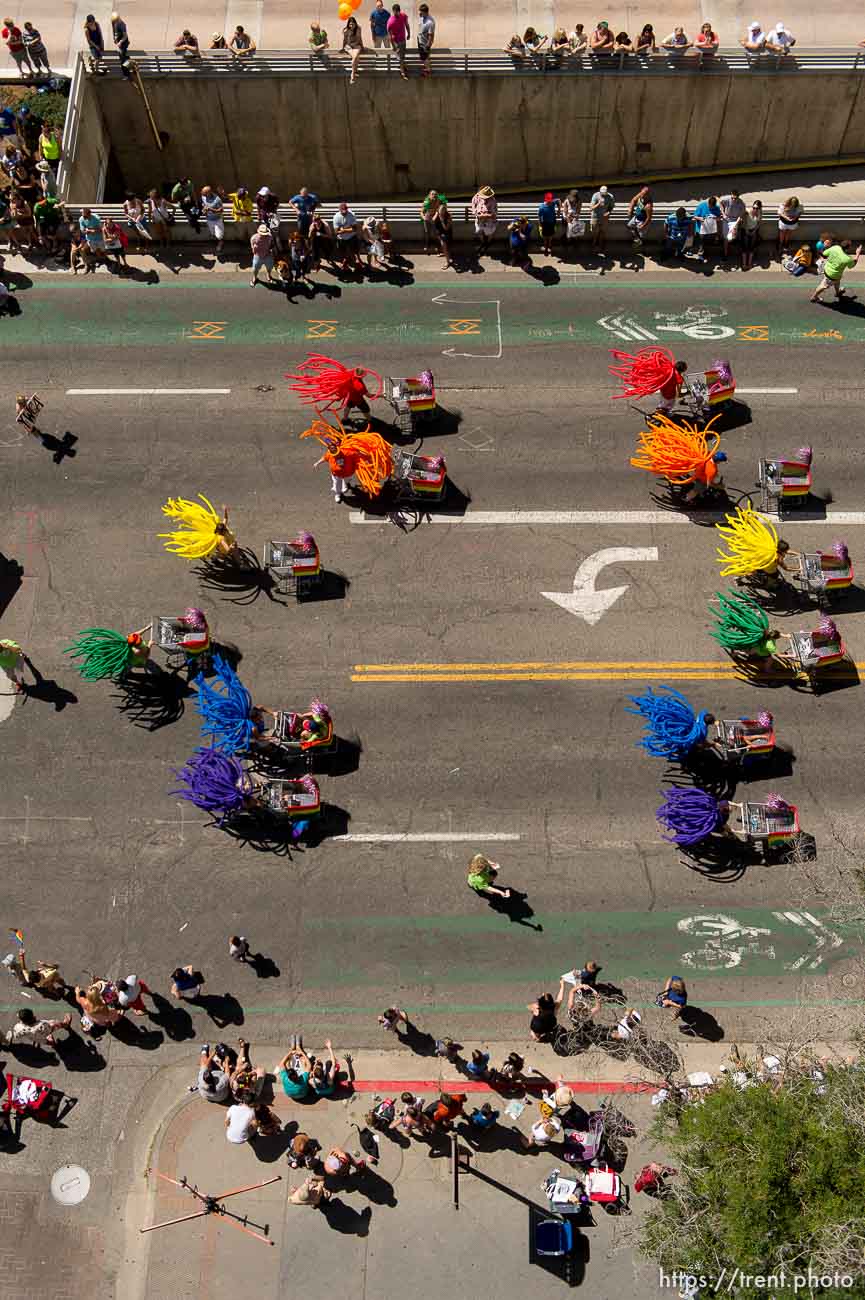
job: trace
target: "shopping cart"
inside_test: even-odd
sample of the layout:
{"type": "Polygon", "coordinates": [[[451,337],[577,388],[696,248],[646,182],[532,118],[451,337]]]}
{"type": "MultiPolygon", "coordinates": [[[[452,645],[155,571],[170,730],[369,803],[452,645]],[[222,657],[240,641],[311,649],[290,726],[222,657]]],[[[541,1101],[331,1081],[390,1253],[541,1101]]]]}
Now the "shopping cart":
{"type": "Polygon", "coordinates": [[[394,448],[392,455],[393,467],[389,481],[395,486],[398,499],[440,501],[444,495],[447,473],[446,460],[441,456],[433,457],[410,452],[394,448]]]}
{"type": "Polygon", "coordinates": [[[268,540],[264,547],[262,562],[264,568],[273,579],[275,592],[279,595],[294,595],[300,598],[307,594],[321,579],[320,554],[312,534],[305,534],[291,541],[268,540]]]}
{"type": "Polygon", "coordinates": [[[414,433],[417,424],[432,417],[436,408],[436,395],[432,372],[426,371],[415,377],[384,377],[383,396],[391,405],[397,417],[397,423],[401,432],[407,435],[414,433]]]}
{"type": "Polygon", "coordinates": [[[758,461],[757,484],[760,490],[761,508],[764,512],[771,511],[780,516],[785,505],[794,502],[802,502],[808,496],[812,485],[811,462],[811,448],[801,448],[794,459],[772,458],[762,458],[758,461]]]}

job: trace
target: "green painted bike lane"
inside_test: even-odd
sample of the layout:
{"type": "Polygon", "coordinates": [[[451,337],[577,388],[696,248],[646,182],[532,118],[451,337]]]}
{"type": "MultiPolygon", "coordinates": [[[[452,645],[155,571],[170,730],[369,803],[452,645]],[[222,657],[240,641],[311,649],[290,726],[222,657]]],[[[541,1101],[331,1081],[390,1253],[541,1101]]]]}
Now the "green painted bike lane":
{"type": "Polygon", "coordinates": [[[434,281],[399,288],[385,284],[342,286],[340,298],[321,297],[286,302],[281,292],[250,289],[247,279],[184,278],[146,285],[112,279],[85,286],[65,280],[39,283],[22,300],[24,309],[7,341],[11,345],[135,348],[180,345],[194,354],[223,347],[288,346],[327,351],[349,349],[370,354],[378,347],[430,348],[459,357],[495,358],[511,348],[587,345],[633,350],[651,344],[683,347],[687,341],[723,346],[768,344],[837,346],[865,342],[865,318],[835,311],[810,314],[803,300],[776,282],[740,286],[733,296],[730,282],[697,286],[687,298],[680,284],[643,284],[633,280],[540,288],[533,282],[494,281],[484,285],[434,281]]]}
{"type": "Polygon", "coordinates": [[[548,980],[591,957],[600,960],[614,984],[622,980],[658,981],[678,969],[693,977],[826,976],[836,964],[863,957],[865,934],[854,926],[839,925],[816,910],[738,908],[727,910],[695,907],[691,910],[641,911],[590,911],[532,915],[531,923],[542,931],[511,923],[492,911],[453,916],[376,916],[345,920],[337,918],[304,918],[304,987],[311,988],[338,985],[367,986],[381,982],[383,967],[391,967],[401,985],[472,986],[511,983],[534,985],[540,977],[548,980]],[[336,968],[331,955],[335,950],[342,955],[336,968]]]}

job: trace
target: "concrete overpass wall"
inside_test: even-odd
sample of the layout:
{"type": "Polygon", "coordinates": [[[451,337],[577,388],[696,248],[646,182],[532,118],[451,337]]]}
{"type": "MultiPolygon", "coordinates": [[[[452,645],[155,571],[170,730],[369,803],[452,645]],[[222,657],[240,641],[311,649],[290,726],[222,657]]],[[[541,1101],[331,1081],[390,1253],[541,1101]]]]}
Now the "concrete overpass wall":
{"type": "Polygon", "coordinates": [[[304,181],[326,195],[391,196],[436,187],[454,192],[485,184],[534,187],[606,175],[828,158],[860,151],[865,133],[865,96],[861,72],[769,74],[713,71],[710,75],[594,76],[434,76],[427,82],[361,76],[353,87],[342,77],[148,76],[146,86],[158,127],[170,137],[161,156],[154,147],[139,94],[114,78],[88,79],[87,94],[96,98],[127,187],[140,191],[187,173],[196,183],[270,185],[285,196],[304,181]]]}

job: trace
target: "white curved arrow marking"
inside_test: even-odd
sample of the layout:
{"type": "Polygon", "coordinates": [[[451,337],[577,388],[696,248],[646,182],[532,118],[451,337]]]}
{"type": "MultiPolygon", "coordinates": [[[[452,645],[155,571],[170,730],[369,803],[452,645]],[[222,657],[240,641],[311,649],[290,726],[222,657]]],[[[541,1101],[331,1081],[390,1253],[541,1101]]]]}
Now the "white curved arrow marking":
{"type": "Polygon", "coordinates": [[[607,610],[628,590],[627,585],[595,591],[595,580],[603,568],[610,564],[634,561],[657,561],[659,557],[657,547],[642,548],[614,547],[600,550],[584,560],[576,571],[572,592],[562,593],[543,591],[541,595],[592,625],[596,624],[607,610]]]}
{"type": "Polygon", "coordinates": [[[461,305],[480,305],[488,303],[494,304],[496,311],[496,321],[498,344],[497,352],[485,353],[472,352],[468,353],[458,351],[454,348],[442,349],[442,355],[457,356],[473,358],[501,359],[503,352],[503,347],[501,317],[501,303],[499,299],[485,300],[464,300],[451,298],[446,292],[432,298],[433,303],[455,303],[461,305]]]}

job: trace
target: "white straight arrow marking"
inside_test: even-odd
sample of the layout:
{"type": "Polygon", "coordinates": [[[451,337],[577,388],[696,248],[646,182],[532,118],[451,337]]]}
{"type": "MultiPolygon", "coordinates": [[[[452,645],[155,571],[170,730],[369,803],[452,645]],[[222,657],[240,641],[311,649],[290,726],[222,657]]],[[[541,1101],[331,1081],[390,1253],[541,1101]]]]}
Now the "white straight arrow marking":
{"type": "Polygon", "coordinates": [[[596,591],[595,586],[596,578],[606,565],[639,561],[657,561],[659,557],[657,547],[642,548],[614,547],[599,550],[581,563],[575,574],[572,593],[560,593],[543,591],[542,595],[591,625],[596,624],[607,610],[628,590],[628,585],[596,591]]]}

